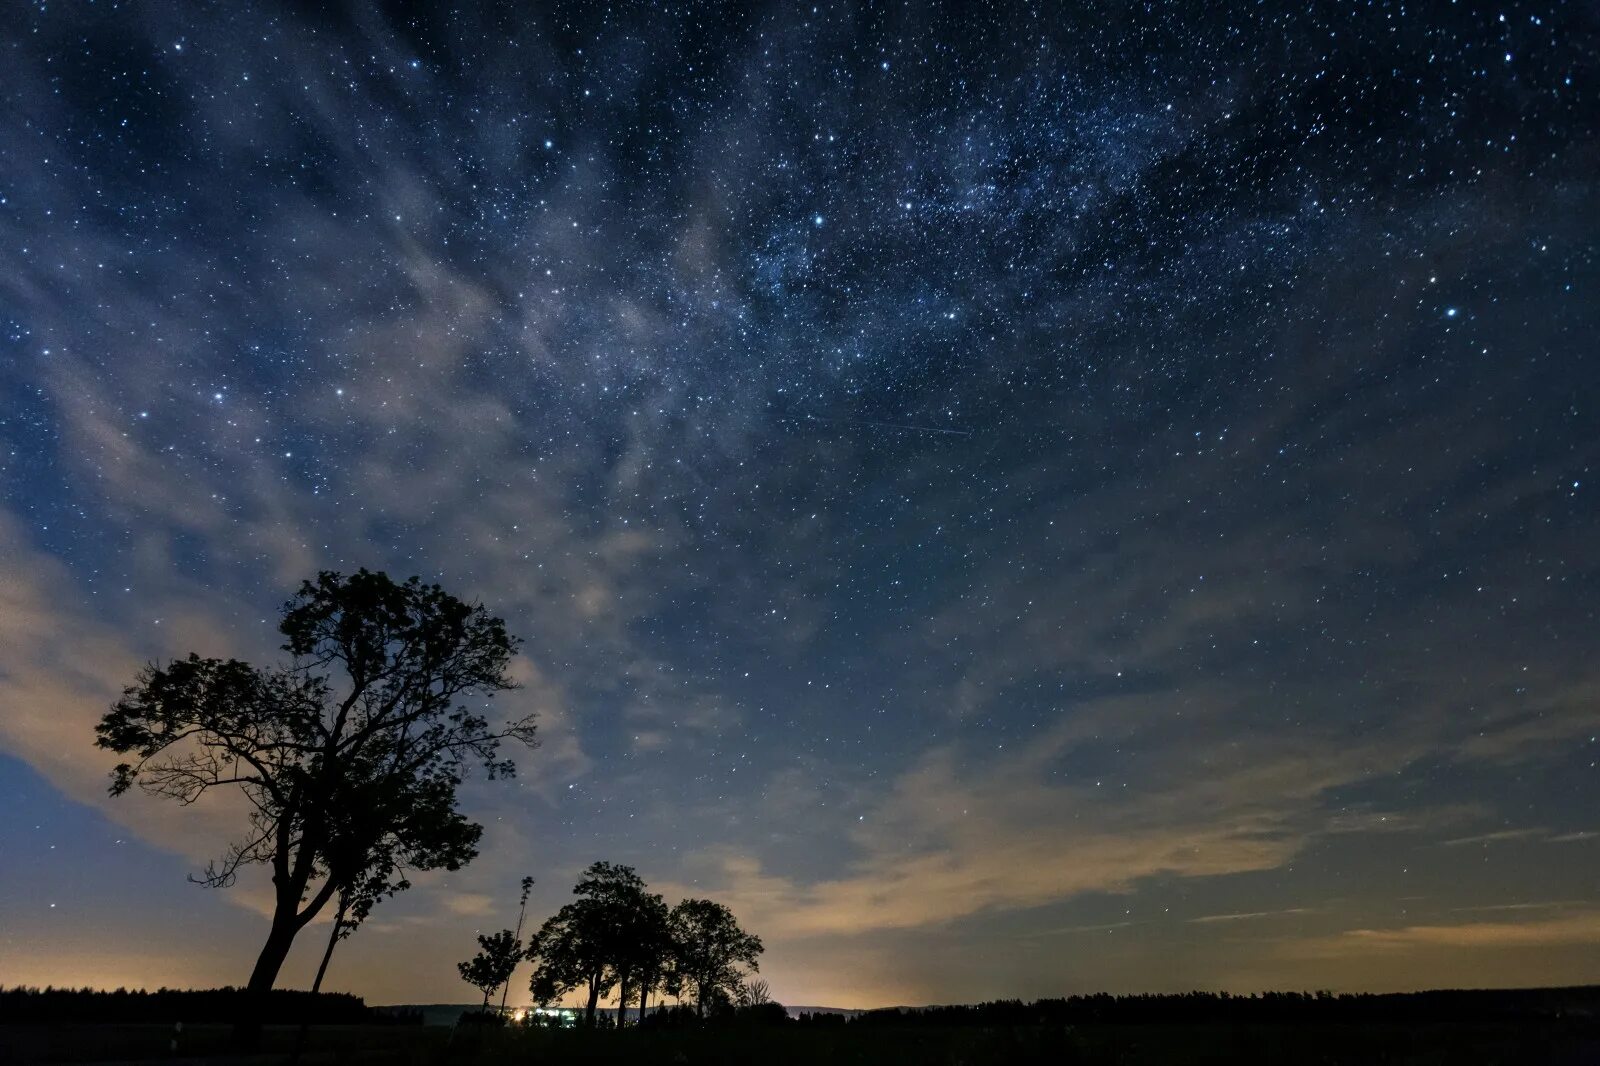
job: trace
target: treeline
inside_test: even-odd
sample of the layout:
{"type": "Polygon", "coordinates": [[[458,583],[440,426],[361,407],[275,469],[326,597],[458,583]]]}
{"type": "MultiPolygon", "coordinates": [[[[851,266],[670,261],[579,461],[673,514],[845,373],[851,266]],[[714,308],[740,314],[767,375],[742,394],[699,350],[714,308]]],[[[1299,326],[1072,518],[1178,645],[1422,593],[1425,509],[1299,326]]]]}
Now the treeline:
{"type": "MultiPolygon", "coordinates": [[[[1003,1000],[971,1005],[881,1009],[866,1012],[847,1022],[852,1025],[875,1026],[1010,1027],[1014,1026],[1155,1023],[1346,1021],[1355,1022],[1445,1022],[1600,1017],[1600,985],[1564,988],[1491,990],[1439,990],[1409,993],[1270,992],[1246,995],[1204,992],[1128,995],[1100,994],[1034,1001],[1003,1000]]],[[[847,1024],[841,1016],[820,1014],[800,1018],[808,1024],[847,1024]]]]}
{"type": "MultiPolygon", "coordinates": [[[[245,1002],[246,989],[230,987],[204,990],[103,990],[23,987],[0,988],[0,1023],[230,1023],[237,1020],[245,1002]]],[[[373,1010],[359,997],[342,993],[316,993],[276,988],[265,1001],[266,1024],[316,1023],[321,1024],[421,1024],[420,1014],[373,1010]]]]}

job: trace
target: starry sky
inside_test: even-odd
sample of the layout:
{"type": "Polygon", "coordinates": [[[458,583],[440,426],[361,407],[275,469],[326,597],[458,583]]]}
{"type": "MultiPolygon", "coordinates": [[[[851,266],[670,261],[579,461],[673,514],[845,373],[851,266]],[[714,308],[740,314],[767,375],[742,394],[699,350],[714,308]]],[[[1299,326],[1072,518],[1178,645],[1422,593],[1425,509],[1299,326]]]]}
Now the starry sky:
{"type": "MultiPolygon", "coordinates": [[[[1588,3],[1010,4],[184,4],[99,1],[17,4],[0,52],[0,984],[242,984],[266,930],[260,877],[220,893],[186,883],[239,825],[237,804],[109,800],[91,726],[143,661],[194,652],[273,660],[277,609],[302,576],[363,566],[425,577],[499,612],[527,642],[505,710],[538,710],[544,740],[515,781],[471,784],[465,807],[488,827],[482,856],[461,874],[423,876],[336,953],[327,983],[384,1002],[473,1000],[453,971],[477,932],[514,924],[518,879],[537,877],[530,915],[549,914],[591,860],[632,863],[659,892],[722,899],[769,947],[762,972],[781,1001],[866,1006],[1096,991],[1526,985],[1600,981],[1600,417],[1600,16],[1588,3]]],[[[308,985],[325,925],[292,955],[285,980],[308,985]]]]}

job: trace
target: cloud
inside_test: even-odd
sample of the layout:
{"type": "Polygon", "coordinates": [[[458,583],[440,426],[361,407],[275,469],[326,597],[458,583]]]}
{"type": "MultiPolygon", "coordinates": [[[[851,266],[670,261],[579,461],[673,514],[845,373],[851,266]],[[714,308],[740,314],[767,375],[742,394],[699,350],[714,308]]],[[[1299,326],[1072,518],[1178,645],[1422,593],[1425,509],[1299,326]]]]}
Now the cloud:
{"type": "MultiPolygon", "coordinates": [[[[1295,858],[1318,835],[1338,831],[1337,820],[1321,808],[1326,792],[1405,765],[1413,753],[1390,745],[1342,746],[1281,738],[1244,743],[1227,735],[1220,720],[1195,728],[1182,746],[1148,750],[1149,765],[1137,781],[1076,778],[1055,770],[1081,747],[1101,742],[1096,725],[1116,720],[1122,737],[1141,716],[1140,699],[1114,699],[1099,707],[1091,705],[1015,754],[993,759],[965,759],[955,745],[932,750],[895,781],[885,796],[864,799],[863,812],[846,833],[855,854],[840,877],[809,879],[773,875],[755,854],[707,852],[699,883],[711,886],[754,925],[784,939],[935,926],[982,913],[1038,907],[1091,893],[1126,893],[1155,877],[1208,878],[1275,869],[1295,858]]],[[[692,886],[675,883],[674,889],[688,895],[692,886]]],[[[1193,720],[1205,721],[1202,701],[1193,720]]]]}
{"type": "Polygon", "coordinates": [[[1500,830],[1469,836],[1450,839],[1439,842],[1440,847],[1457,847],[1467,845],[1485,845],[1510,841],[1546,838],[1549,834],[1549,830],[1540,828],[1514,829],[1500,830]]]}
{"type": "Polygon", "coordinates": [[[1588,911],[1558,917],[1520,922],[1480,922],[1445,925],[1418,925],[1387,929],[1352,929],[1332,937],[1309,939],[1294,945],[1293,952],[1309,954],[1345,955],[1375,952],[1404,952],[1422,948],[1438,948],[1455,950],[1540,948],[1600,944],[1600,912],[1588,911]]]}
{"type": "Polygon", "coordinates": [[[1318,909],[1299,907],[1265,911],[1207,915],[1186,920],[1194,924],[1204,924],[1239,921],[1293,915],[1302,915],[1318,913],[1318,909]]]}
{"type": "MultiPolygon", "coordinates": [[[[167,588],[159,599],[138,599],[143,624],[117,627],[112,618],[93,613],[60,563],[31,547],[19,526],[0,512],[0,552],[11,561],[0,577],[0,743],[7,751],[21,757],[70,797],[93,805],[158,845],[196,859],[221,852],[228,830],[244,813],[243,803],[205,803],[179,813],[176,807],[133,792],[112,802],[107,795],[110,771],[118,757],[94,747],[94,725],[149,656],[156,654],[170,636],[182,641],[208,631],[206,615],[195,613],[181,583],[167,588]]],[[[230,645],[215,626],[200,647],[225,655],[230,645]]]]}
{"type": "Polygon", "coordinates": [[[1100,933],[1138,926],[1145,923],[1130,921],[1097,924],[1083,925],[1041,930],[1036,933],[1030,933],[1029,936],[1045,936],[1066,935],[1086,933],[1100,933]]]}
{"type": "Polygon", "coordinates": [[[494,909],[495,903],[493,897],[483,894],[454,892],[443,894],[442,901],[447,910],[457,915],[469,917],[480,917],[488,914],[494,909]]]}
{"type": "Polygon", "coordinates": [[[1591,906],[1591,901],[1581,900],[1560,900],[1552,901],[1524,902],[1451,908],[1457,912],[1527,911],[1561,909],[1569,910],[1576,909],[1580,910],[1591,906]]]}

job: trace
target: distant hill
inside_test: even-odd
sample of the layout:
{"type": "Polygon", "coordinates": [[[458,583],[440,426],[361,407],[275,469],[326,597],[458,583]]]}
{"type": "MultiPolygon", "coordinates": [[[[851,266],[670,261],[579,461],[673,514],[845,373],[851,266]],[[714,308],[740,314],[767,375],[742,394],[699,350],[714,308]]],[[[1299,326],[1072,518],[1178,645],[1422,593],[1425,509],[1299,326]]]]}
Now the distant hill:
{"type": "Polygon", "coordinates": [[[861,1009],[806,1005],[784,1005],[791,1018],[798,1018],[802,1013],[819,1014],[836,1014],[851,1018],[864,1014],[867,1010],[861,1009]]]}
{"type": "MultiPolygon", "coordinates": [[[[395,1004],[379,1006],[372,1009],[383,1011],[415,1010],[421,1013],[424,1025],[454,1025],[463,1012],[479,1010],[480,1003],[460,1003],[456,1004],[395,1004]]],[[[851,1019],[867,1012],[862,1009],[805,1005],[793,1006],[785,1005],[790,1018],[798,1018],[801,1013],[822,1014],[839,1014],[851,1019]]],[[[615,1007],[599,1007],[597,1013],[612,1017],[616,1012],[615,1007]]],[[[636,1017],[636,1011],[630,1007],[630,1017],[636,1017]]],[[[652,1006],[649,1013],[654,1013],[656,1007],[652,1006]]],[[[520,1005],[512,1005],[514,1009],[520,1005]]]]}
{"type": "Polygon", "coordinates": [[[396,1012],[405,1011],[417,1011],[421,1013],[424,1025],[454,1025],[461,1014],[467,1011],[477,1011],[480,1007],[480,1003],[467,1003],[465,1004],[397,1004],[374,1006],[375,1010],[396,1012]]]}

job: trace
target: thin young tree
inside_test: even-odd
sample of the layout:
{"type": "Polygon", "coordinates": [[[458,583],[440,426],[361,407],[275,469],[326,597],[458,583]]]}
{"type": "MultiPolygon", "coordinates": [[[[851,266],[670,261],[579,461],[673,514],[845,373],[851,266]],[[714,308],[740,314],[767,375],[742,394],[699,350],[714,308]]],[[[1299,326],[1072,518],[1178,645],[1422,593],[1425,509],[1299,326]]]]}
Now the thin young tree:
{"type": "Polygon", "coordinates": [[[523,956],[523,946],[512,930],[504,930],[491,935],[478,935],[479,951],[472,959],[456,964],[461,978],[483,992],[482,1010],[487,1012],[489,999],[494,991],[508,983],[523,956]]]}
{"type": "MultiPolygon", "coordinates": [[[[335,896],[371,875],[384,879],[408,866],[457,868],[475,855],[482,829],[455,811],[457,788],[474,763],[492,778],[514,774],[514,764],[498,755],[503,739],[535,744],[532,714],[497,727],[465,704],[515,687],[506,670],[518,644],[498,618],[414,577],[403,583],[363,569],[350,576],[324,571],[287,602],[279,627],[289,662],[268,667],[195,655],[146,667],[96,727],[100,747],[134,757],[113,769],[110,792],[117,796],[135,786],[188,806],[213,789],[237,787],[249,802],[248,832],[197,880],[212,886],[229,886],[248,863],[268,864],[275,896],[272,923],[247,985],[253,1007],[241,1028],[247,1035],[259,1028],[259,1004],[273,985],[296,936],[335,896]]],[[[356,889],[350,906],[382,897],[356,889]]]]}
{"type": "MultiPolygon", "coordinates": [[[[532,876],[525,876],[521,882],[521,893],[519,901],[519,915],[515,932],[515,937],[519,953],[518,962],[522,956],[522,947],[521,934],[524,922],[527,902],[535,881],[532,876]]],[[[500,1006],[501,1015],[505,1014],[510,984],[510,973],[503,984],[502,999],[500,1006]]],[[[513,972],[516,967],[513,963],[513,972]]]]}

